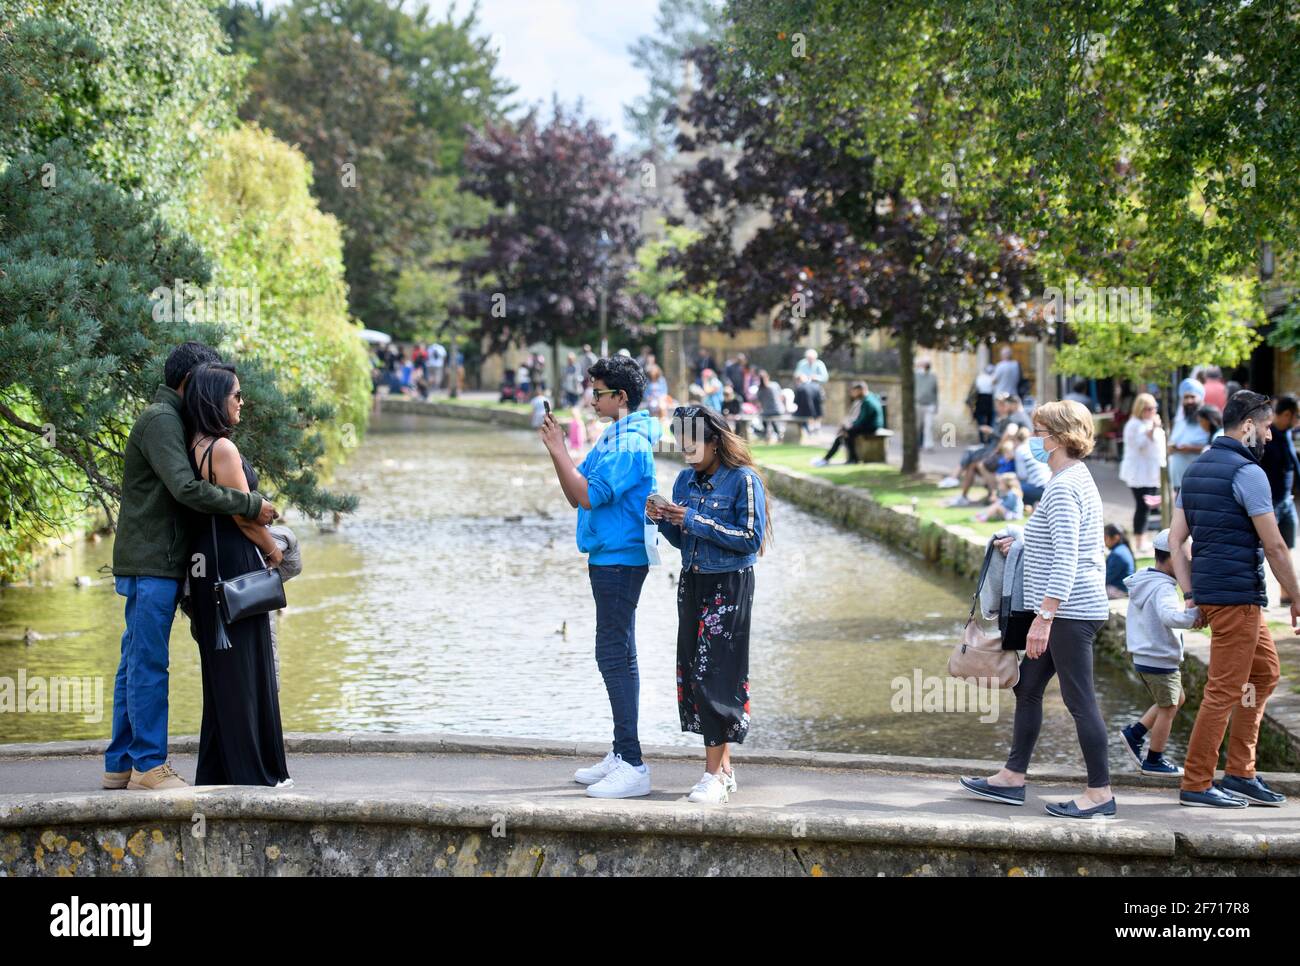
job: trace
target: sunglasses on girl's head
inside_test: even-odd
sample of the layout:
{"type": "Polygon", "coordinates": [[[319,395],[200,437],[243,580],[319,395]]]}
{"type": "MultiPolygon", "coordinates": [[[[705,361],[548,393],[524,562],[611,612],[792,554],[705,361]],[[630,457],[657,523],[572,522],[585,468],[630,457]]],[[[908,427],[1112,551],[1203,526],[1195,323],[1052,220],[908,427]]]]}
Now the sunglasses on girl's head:
{"type": "Polygon", "coordinates": [[[677,406],[673,412],[673,418],[693,418],[702,415],[702,407],[698,406],[677,406]]]}

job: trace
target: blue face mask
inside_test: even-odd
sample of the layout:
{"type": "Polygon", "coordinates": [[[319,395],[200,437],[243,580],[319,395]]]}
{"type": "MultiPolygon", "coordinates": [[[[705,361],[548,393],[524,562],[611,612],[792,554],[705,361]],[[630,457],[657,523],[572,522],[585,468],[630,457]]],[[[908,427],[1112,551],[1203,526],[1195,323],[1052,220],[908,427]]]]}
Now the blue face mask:
{"type": "Polygon", "coordinates": [[[1028,441],[1031,454],[1037,461],[1044,464],[1048,463],[1050,454],[1044,449],[1043,439],[1036,436],[1031,436],[1028,441]]]}

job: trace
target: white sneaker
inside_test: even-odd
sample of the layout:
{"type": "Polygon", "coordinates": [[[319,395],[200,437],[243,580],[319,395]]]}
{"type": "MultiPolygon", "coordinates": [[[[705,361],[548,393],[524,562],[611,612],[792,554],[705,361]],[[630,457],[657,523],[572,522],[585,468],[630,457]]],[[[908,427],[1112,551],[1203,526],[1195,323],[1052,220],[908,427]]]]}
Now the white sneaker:
{"type": "Polygon", "coordinates": [[[624,798],[644,796],[650,794],[651,784],[648,766],[634,767],[623,760],[620,756],[616,756],[616,763],[613,768],[604,778],[588,787],[586,793],[589,797],[604,798],[624,798]]]}
{"type": "Polygon", "coordinates": [[[727,803],[729,799],[729,790],[721,777],[707,772],[692,789],[688,796],[689,802],[718,805],[727,803]]]}
{"type": "Polygon", "coordinates": [[[294,787],[294,780],[290,777],[279,781],[274,787],[279,788],[290,788],[294,787]]]}
{"type": "Polygon", "coordinates": [[[600,781],[612,771],[620,759],[611,750],[601,762],[593,766],[578,769],[574,774],[574,780],[580,784],[591,785],[600,781]]]}
{"type": "Polygon", "coordinates": [[[811,465],[815,467],[824,467],[829,465],[827,460],[823,458],[819,457],[811,460],[811,465]]]}
{"type": "Polygon", "coordinates": [[[739,789],[735,777],[735,771],[734,766],[730,774],[724,771],[720,771],[718,776],[726,788],[729,794],[734,793],[739,789]]]}
{"type": "Polygon", "coordinates": [[[936,485],[940,488],[952,488],[960,485],[960,480],[954,476],[946,476],[936,485]]]}

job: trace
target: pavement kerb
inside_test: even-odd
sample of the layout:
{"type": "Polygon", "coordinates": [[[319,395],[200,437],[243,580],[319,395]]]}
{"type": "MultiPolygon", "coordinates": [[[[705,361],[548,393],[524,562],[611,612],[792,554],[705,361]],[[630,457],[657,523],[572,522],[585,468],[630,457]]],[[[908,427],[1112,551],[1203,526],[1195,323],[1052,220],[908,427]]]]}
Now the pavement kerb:
{"type": "MultiPolygon", "coordinates": [[[[285,733],[287,754],[469,754],[506,756],[602,758],[609,745],[598,742],[551,741],[543,739],[445,734],[392,734],[351,732],[343,733],[285,733]]],[[[776,750],[748,750],[741,746],[732,751],[736,763],[867,771],[882,774],[938,776],[983,775],[997,771],[1003,763],[983,760],[776,750]]],[[[60,757],[97,757],[103,754],[108,740],[0,744],[0,760],[60,757]]],[[[1031,783],[1086,785],[1086,773],[1062,766],[1036,766],[1030,774],[1031,783]]],[[[1136,772],[1115,771],[1110,778],[1115,786],[1178,789],[1178,778],[1143,776],[1136,772]]],[[[700,750],[694,747],[643,745],[643,754],[650,759],[679,761],[700,759],[700,750]]],[[[1261,773],[1270,786],[1285,794],[1300,795],[1300,773],[1261,773]]],[[[173,736],[169,741],[170,754],[198,754],[198,736],[173,736]]]]}

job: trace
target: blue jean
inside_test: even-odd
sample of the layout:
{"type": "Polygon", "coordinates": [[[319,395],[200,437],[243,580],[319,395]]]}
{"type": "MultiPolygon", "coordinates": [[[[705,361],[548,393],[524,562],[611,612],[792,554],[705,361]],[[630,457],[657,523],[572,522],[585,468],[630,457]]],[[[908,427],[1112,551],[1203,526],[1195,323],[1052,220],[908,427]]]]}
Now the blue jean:
{"type": "Polygon", "coordinates": [[[1297,512],[1294,498],[1288,495],[1285,499],[1274,505],[1274,510],[1280,531],[1285,543],[1288,548],[1294,549],[1296,536],[1297,522],[1297,512]]]}
{"type": "Polygon", "coordinates": [[[149,576],[115,578],[115,592],[126,598],[125,615],[126,626],[122,639],[121,658],[114,687],[112,736],[105,754],[105,771],[122,772],[133,768],[144,773],[167,760],[169,661],[169,639],[180,588],[179,580],[149,576]]]}
{"type": "Polygon", "coordinates": [[[642,762],[638,733],[639,683],[635,637],[636,609],[649,566],[613,565],[589,565],[589,576],[596,607],[596,659],[608,693],[614,724],[613,751],[629,764],[639,766],[642,762]]]}

